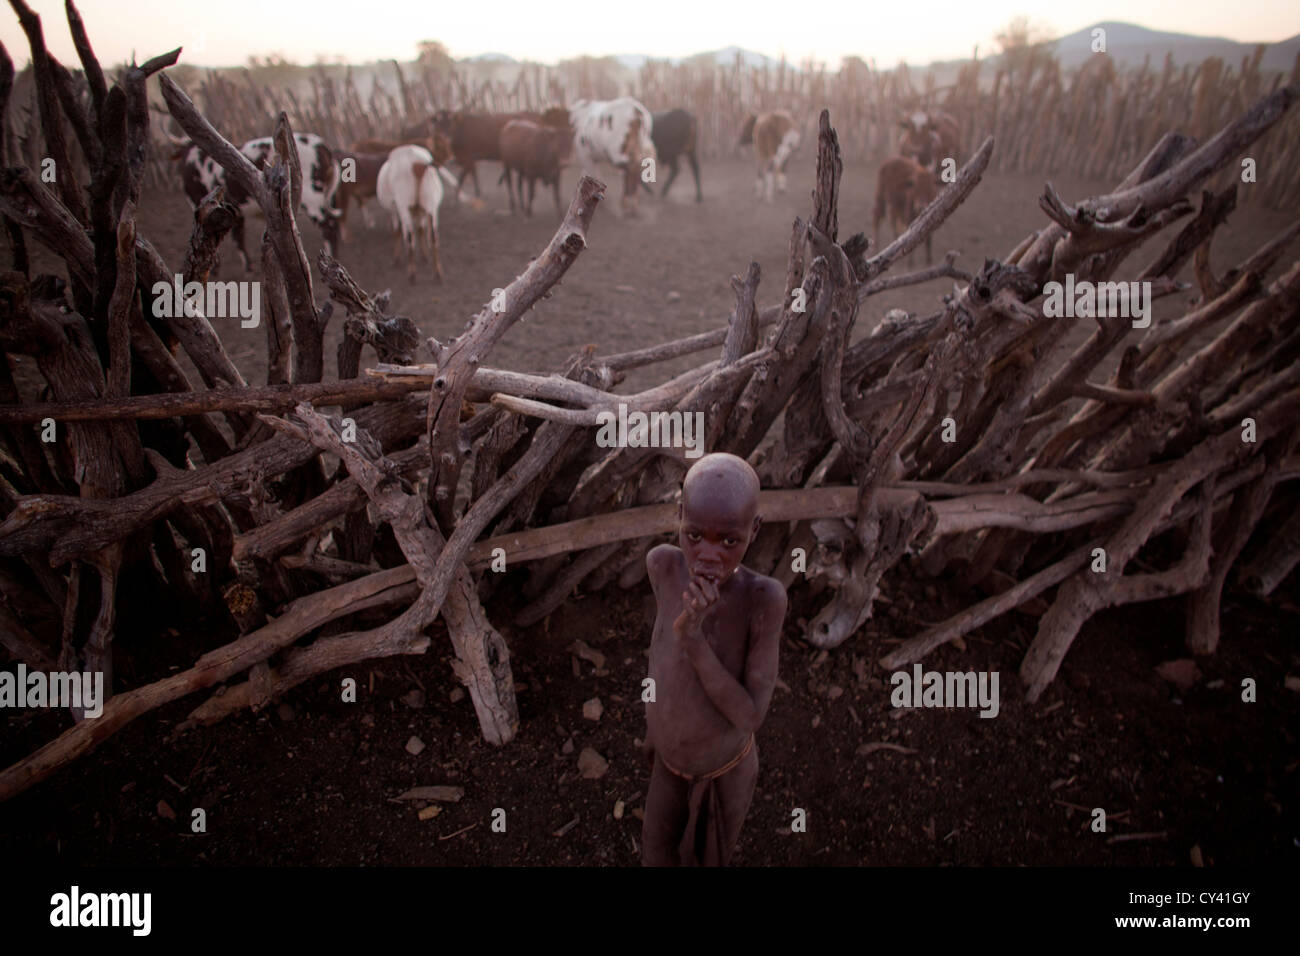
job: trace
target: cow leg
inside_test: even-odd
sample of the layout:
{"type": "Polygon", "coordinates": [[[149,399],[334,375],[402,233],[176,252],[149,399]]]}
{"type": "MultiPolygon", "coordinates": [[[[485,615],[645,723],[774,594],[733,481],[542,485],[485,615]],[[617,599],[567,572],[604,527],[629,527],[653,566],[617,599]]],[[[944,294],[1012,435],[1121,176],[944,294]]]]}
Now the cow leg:
{"type": "Polygon", "coordinates": [[[352,237],[347,225],[347,215],[348,209],[351,204],[351,199],[346,199],[340,211],[337,220],[340,243],[346,243],[351,241],[352,237]]]}
{"type": "Polygon", "coordinates": [[[245,272],[251,272],[251,265],[245,248],[244,225],[245,221],[242,214],[237,213],[231,228],[231,236],[236,246],[245,272]]]}
{"type": "Polygon", "coordinates": [[[777,192],[785,193],[787,190],[787,182],[783,167],[777,169],[775,176],[777,192]]]}
{"type": "Polygon", "coordinates": [[[561,207],[559,185],[559,174],[557,174],[552,181],[554,199],[557,213],[562,215],[563,211],[561,207]]]}
{"type": "Polygon", "coordinates": [[[477,174],[476,164],[471,163],[469,169],[474,181],[475,195],[476,198],[481,198],[481,193],[479,181],[477,174]]]}
{"type": "Polygon", "coordinates": [[[679,172],[679,157],[674,156],[669,165],[669,174],[661,193],[661,198],[666,197],[668,191],[679,172]]]}
{"type": "Polygon", "coordinates": [[[407,267],[409,282],[414,283],[416,279],[416,259],[418,239],[415,231],[416,227],[414,223],[404,224],[404,241],[407,253],[407,267]]]}
{"type": "Polygon", "coordinates": [[[322,235],[324,250],[327,254],[334,257],[339,239],[339,225],[337,220],[329,216],[327,207],[326,212],[326,218],[318,224],[322,235]]]}
{"type": "Polygon", "coordinates": [[[696,187],[696,202],[702,202],[703,198],[701,188],[700,171],[698,161],[694,149],[686,154],[691,167],[696,187]]]}
{"type": "Polygon", "coordinates": [[[510,167],[506,167],[504,177],[507,188],[510,212],[513,216],[516,210],[515,198],[514,173],[510,167]]]}
{"type": "MultiPolygon", "coordinates": [[[[530,176],[528,179],[528,198],[525,216],[531,219],[534,199],[535,195],[536,179],[530,176]]],[[[521,201],[522,203],[522,194],[521,201]]]]}
{"type": "Polygon", "coordinates": [[[430,229],[432,257],[436,279],[440,283],[443,279],[443,273],[440,261],[439,248],[438,231],[436,225],[430,220],[430,229]]]}
{"type": "Polygon", "coordinates": [[[398,217],[394,214],[392,224],[394,236],[394,247],[393,258],[395,263],[400,262],[403,254],[405,245],[404,234],[404,228],[398,217]]]}

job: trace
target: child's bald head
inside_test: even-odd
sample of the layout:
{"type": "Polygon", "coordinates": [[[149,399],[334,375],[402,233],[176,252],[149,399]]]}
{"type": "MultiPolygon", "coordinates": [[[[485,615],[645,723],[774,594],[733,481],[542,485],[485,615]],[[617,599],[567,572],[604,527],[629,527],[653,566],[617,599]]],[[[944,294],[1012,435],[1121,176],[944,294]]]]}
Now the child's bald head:
{"type": "Polygon", "coordinates": [[[682,501],[679,510],[680,523],[679,544],[687,558],[690,573],[720,581],[734,573],[761,524],[758,514],[760,483],[757,475],[749,464],[739,457],[725,453],[714,453],[701,458],[689,470],[683,483],[682,501]]]}
{"type": "Polygon", "coordinates": [[[686,510],[705,509],[716,512],[734,512],[747,514],[749,521],[757,512],[760,481],[753,468],[743,459],[729,453],[712,453],[701,458],[689,469],[683,483],[683,503],[686,510]]]}

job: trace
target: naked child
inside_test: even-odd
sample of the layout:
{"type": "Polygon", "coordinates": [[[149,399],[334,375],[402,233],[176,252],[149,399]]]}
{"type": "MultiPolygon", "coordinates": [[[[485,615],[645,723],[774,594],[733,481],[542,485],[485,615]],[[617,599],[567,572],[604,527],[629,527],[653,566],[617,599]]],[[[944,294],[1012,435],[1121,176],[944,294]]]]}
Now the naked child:
{"type": "Polygon", "coordinates": [[[643,825],[643,862],[647,865],[727,865],[732,857],[754,790],[759,766],[754,734],[765,718],[777,677],[779,643],[788,600],[781,584],[740,564],[760,525],[758,476],[742,458],[717,452],[700,458],[686,474],[679,509],[679,545],[660,544],[647,555],[647,568],[657,604],[650,652],[649,675],[654,681],[655,699],[647,703],[646,753],[653,766],[643,825]]]}

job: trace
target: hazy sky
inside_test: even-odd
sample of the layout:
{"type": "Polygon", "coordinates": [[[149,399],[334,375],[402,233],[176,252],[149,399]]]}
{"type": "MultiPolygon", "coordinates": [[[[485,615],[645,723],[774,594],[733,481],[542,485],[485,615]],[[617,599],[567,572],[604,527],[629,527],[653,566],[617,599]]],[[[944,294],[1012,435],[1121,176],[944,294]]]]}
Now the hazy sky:
{"type": "MultiPolygon", "coordinates": [[[[342,55],[352,62],[414,58],[418,40],[440,40],[457,58],[489,51],[547,62],[581,54],[641,53],[669,58],[735,45],[797,62],[810,56],[834,66],[849,53],[891,68],[901,59],[914,63],[966,57],[978,43],[982,54],[996,52],[993,35],[1016,14],[1024,14],[1054,35],[1068,34],[1098,21],[1119,20],[1155,29],[1222,37],[1245,42],[1275,42],[1300,33],[1300,4],[1295,0],[1256,0],[1234,3],[1212,0],[1102,0],[1078,6],[1037,0],[934,1],[881,4],[866,0],[803,7],[799,3],[753,0],[732,6],[692,0],[627,0],[589,4],[564,0],[492,0],[462,4],[423,0],[83,0],[78,4],[96,52],[106,64],[115,64],[135,54],[141,60],[179,45],[185,47],[181,62],[207,66],[243,65],[250,54],[279,53],[300,64],[342,55]]],[[[42,17],[48,46],[65,65],[76,62],[60,0],[27,0],[42,17]]],[[[27,43],[8,5],[0,10],[0,39],[18,64],[27,62],[27,43]]]]}

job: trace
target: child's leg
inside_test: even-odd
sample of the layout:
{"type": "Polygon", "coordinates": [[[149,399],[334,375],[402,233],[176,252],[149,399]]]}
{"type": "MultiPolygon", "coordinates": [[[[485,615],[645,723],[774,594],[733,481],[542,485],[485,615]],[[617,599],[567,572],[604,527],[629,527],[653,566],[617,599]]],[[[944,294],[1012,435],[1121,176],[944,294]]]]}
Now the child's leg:
{"type": "Polygon", "coordinates": [[[722,839],[723,855],[721,865],[728,865],[736,847],[754,793],[758,772],[758,763],[757,744],[734,769],[716,780],[723,813],[724,820],[714,824],[723,827],[722,839]]]}
{"type": "Polygon", "coordinates": [[[680,866],[679,847],[689,815],[688,797],[689,783],[668,770],[656,756],[646,801],[642,837],[642,859],[645,866],[680,866]]]}

